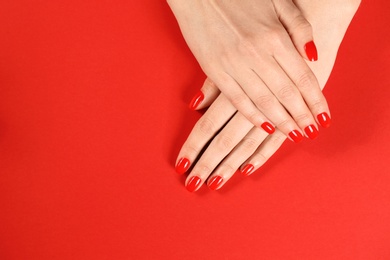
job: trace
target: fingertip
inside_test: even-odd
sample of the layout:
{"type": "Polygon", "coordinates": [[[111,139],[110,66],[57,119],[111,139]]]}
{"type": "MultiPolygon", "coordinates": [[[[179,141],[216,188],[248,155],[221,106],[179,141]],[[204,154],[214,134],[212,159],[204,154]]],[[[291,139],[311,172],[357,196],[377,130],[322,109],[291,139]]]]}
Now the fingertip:
{"type": "Polygon", "coordinates": [[[190,162],[189,159],[183,157],[183,158],[180,159],[176,165],[175,169],[177,173],[181,175],[182,174],[184,174],[188,170],[190,166],[190,162]]]}
{"type": "Polygon", "coordinates": [[[291,131],[288,135],[291,140],[295,143],[299,143],[303,140],[303,136],[300,131],[296,130],[292,130],[294,131],[291,131]]]}
{"type": "Polygon", "coordinates": [[[329,115],[327,115],[329,114],[325,112],[320,114],[317,117],[318,122],[322,127],[326,128],[330,127],[330,126],[332,122],[332,121],[329,115]]]}
{"type": "Polygon", "coordinates": [[[193,97],[189,105],[189,109],[194,110],[200,109],[199,108],[199,107],[203,101],[204,99],[204,95],[202,91],[200,89],[197,94],[193,97]]]}
{"type": "Polygon", "coordinates": [[[217,175],[215,176],[213,176],[208,183],[208,187],[212,190],[217,190],[221,188],[224,180],[221,176],[217,175]]]}
{"type": "Polygon", "coordinates": [[[252,164],[248,164],[244,166],[240,171],[243,175],[248,176],[252,174],[254,170],[254,166],[252,164]]]}
{"type": "Polygon", "coordinates": [[[304,131],[306,135],[309,139],[313,140],[317,138],[319,134],[319,132],[316,126],[312,125],[307,126],[304,130],[304,131]]]}
{"type": "Polygon", "coordinates": [[[194,108],[191,110],[199,110],[208,107],[216,100],[220,93],[220,91],[216,85],[208,78],[207,78],[204,83],[200,91],[201,92],[203,93],[203,98],[199,92],[198,94],[199,96],[201,101],[198,101],[198,105],[194,108]]]}
{"type": "Polygon", "coordinates": [[[318,60],[318,54],[316,46],[314,42],[315,41],[309,41],[304,45],[304,49],[308,60],[313,62],[318,60]]]}
{"type": "Polygon", "coordinates": [[[186,189],[190,192],[194,192],[198,190],[200,187],[201,183],[201,179],[197,176],[194,176],[190,178],[186,185],[186,189]]]}
{"type": "Polygon", "coordinates": [[[272,124],[268,122],[264,122],[261,126],[261,128],[269,134],[273,134],[275,132],[275,128],[272,124]]]}

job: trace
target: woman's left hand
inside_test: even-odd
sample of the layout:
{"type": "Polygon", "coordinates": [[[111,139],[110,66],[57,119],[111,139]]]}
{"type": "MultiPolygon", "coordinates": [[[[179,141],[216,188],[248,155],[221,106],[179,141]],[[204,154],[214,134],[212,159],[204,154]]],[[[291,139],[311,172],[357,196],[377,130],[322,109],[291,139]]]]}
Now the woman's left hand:
{"type": "MultiPolygon", "coordinates": [[[[186,180],[186,188],[192,192],[197,190],[207,181],[208,186],[214,190],[221,188],[234,174],[239,169],[244,175],[250,175],[267,161],[278,149],[287,137],[278,130],[273,134],[269,136],[251,123],[242,115],[235,108],[210,80],[206,80],[202,88],[205,98],[198,108],[203,108],[212,104],[196,124],[188,138],[182,147],[176,162],[176,171],[182,175],[193,166],[186,180]],[[201,154],[202,149],[206,151],[201,154]],[[194,165],[190,164],[196,161],[194,165]]],[[[351,0],[347,2],[328,2],[318,1],[316,5],[309,5],[309,0],[297,0],[302,6],[304,13],[308,14],[308,19],[321,37],[317,37],[319,44],[319,51],[324,59],[316,63],[308,64],[319,81],[321,89],[323,89],[333,67],[339,46],[350,23],[359,5],[359,0],[351,0]],[[331,12],[337,8],[338,12],[331,12]]]]}

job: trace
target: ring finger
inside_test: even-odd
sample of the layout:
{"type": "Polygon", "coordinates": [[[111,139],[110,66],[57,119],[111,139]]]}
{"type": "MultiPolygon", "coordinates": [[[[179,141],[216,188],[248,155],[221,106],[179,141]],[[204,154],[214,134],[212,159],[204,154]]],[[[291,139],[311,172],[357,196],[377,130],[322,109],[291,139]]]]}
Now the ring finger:
{"type": "MultiPolygon", "coordinates": [[[[254,126],[250,131],[234,149],[223,161],[213,173],[209,178],[207,183],[210,189],[217,190],[221,188],[234,174],[241,165],[246,160],[254,153],[257,148],[264,140],[268,135],[259,129],[254,126]]],[[[247,168],[246,171],[252,171],[252,169],[247,168]]]]}

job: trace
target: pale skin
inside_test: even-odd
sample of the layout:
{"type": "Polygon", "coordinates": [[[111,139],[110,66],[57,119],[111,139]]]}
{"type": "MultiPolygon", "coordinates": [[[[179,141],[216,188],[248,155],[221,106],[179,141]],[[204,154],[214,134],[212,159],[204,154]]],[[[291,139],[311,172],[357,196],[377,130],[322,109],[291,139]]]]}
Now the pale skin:
{"type": "MultiPolygon", "coordinates": [[[[191,163],[197,160],[186,180],[186,186],[193,182],[194,178],[198,178],[196,187],[192,187],[191,191],[197,191],[205,182],[213,189],[220,189],[234,174],[238,169],[248,176],[263,165],[279,148],[286,138],[286,134],[278,128],[273,135],[269,135],[257,127],[240,112],[236,108],[226,96],[225,93],[221,93],[213,81],[207,79],[202,88],[205,98],[198,108],[202,108],[212,104],[207,111],[196,124],[181,150],[178,156],[177,163],[183,158],[188,158],[191,163]],[[206,147],[203,155],[199,152],[206,147]],[[212,141],[205,147],[210,140],[212,141]]],[[[312,27],[321,59],[314,63],[307,61],[307,65],[318,80],[320,91],[324,87],[333,67],[339,46],[352,19],[360,4],[359,0],[336,1],[314,0],[299,0],[295,2],[304,16],[310,23],[312,27]]]]}
{"type": "Polygon", "coordinates": [[[210,78],[239,112],[243,114],[252,124],[271,133],[275,126],[286,135],[295,130],[304,136],[308,126],[318,129],[317,116],[324,113],[330,116],[328,105],[315,76],[306,62],[309,57],[305,51],[306,44],[318,40],[313,37],[311,24],[307,21],[300,10],[292,0],[194,0],[190,1],[174,0],[167,0],[179,24],[186,42],[195,56],[206,75],[210,78]]]}

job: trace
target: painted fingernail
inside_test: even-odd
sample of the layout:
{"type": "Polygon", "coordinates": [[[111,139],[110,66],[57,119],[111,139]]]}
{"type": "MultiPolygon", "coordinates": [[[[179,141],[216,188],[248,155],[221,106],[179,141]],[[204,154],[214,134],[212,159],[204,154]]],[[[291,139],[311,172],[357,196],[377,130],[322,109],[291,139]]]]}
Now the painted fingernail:
{"type": "Polygon", "coordinates": [[[295,130],[292,131],[288,134],[291,139],[296,143],[298,143],[302,141],[303,140],[303,136],[299,131],[295,130]]]}
{"type": "Polygon", "coordinates": [[[199,187],[201,182],[201,179],[199,177],[195,176],[193,176],[193,178],[192,176],[186,186],[186,189],[191,192],[192,192],[196,191],[199,187]]]}
{"type": "Polygon", "coordinates": [[[204,95],[202,91],[199,91],[193,98],[190,103],[189,106],[190,109],[192,110],[196,110],[196,109],[204,99],[204,95]]]}
{"type": "Polygon", "coordinates": [[[247,164],[241,171],[241,173],[245,175],[246,176],[247,176],[251,175],[254,169],[254,166],[251,164],[247,164]]]}
{"type": "Polygon", "coordinates": [[[328,114],[326,113],[322,113],[317,116],[318,121],[322,127],[327,128],[331,125],[331,120],[328,114]]]}
{"type": "Polygon", "coordinates": [[[307,56],[310,61],[317,61],[318,59],[318,55],[316,46],[314,42],[313,41],[309,41],[311,42],[306,43],[304,47],[305,51],[307,56]]]}
{"type": "Polygon", "coordinates": [[[208,186],[211,190],[217,190],[221,185],[223,181],[223,178],[222,177],[217,175],[218,176],[211,177],[213,178],[209,181],[208,186]]]}
{"type": "Polygon", "coordinates": [[[175,168],[177,173],[179,174],[183,174],[189,169],[190,165],[190,161],[186,158],[181,158],[178,162],[175,168]]]}
{"type": "Polygon", "coordinates": [[[268,134],[271,134],[275,132],[275,128],[268,122],[264,122],[261,126],[268,134]]]}
{"type": "Polygon", "coordinates": [[[318,133],[319,135],[318,131],[314,125],[311,125],[307,126],[304,130],[306,134],[310,139],[314,140],[316,137],[317,139],[318,133]]]}

